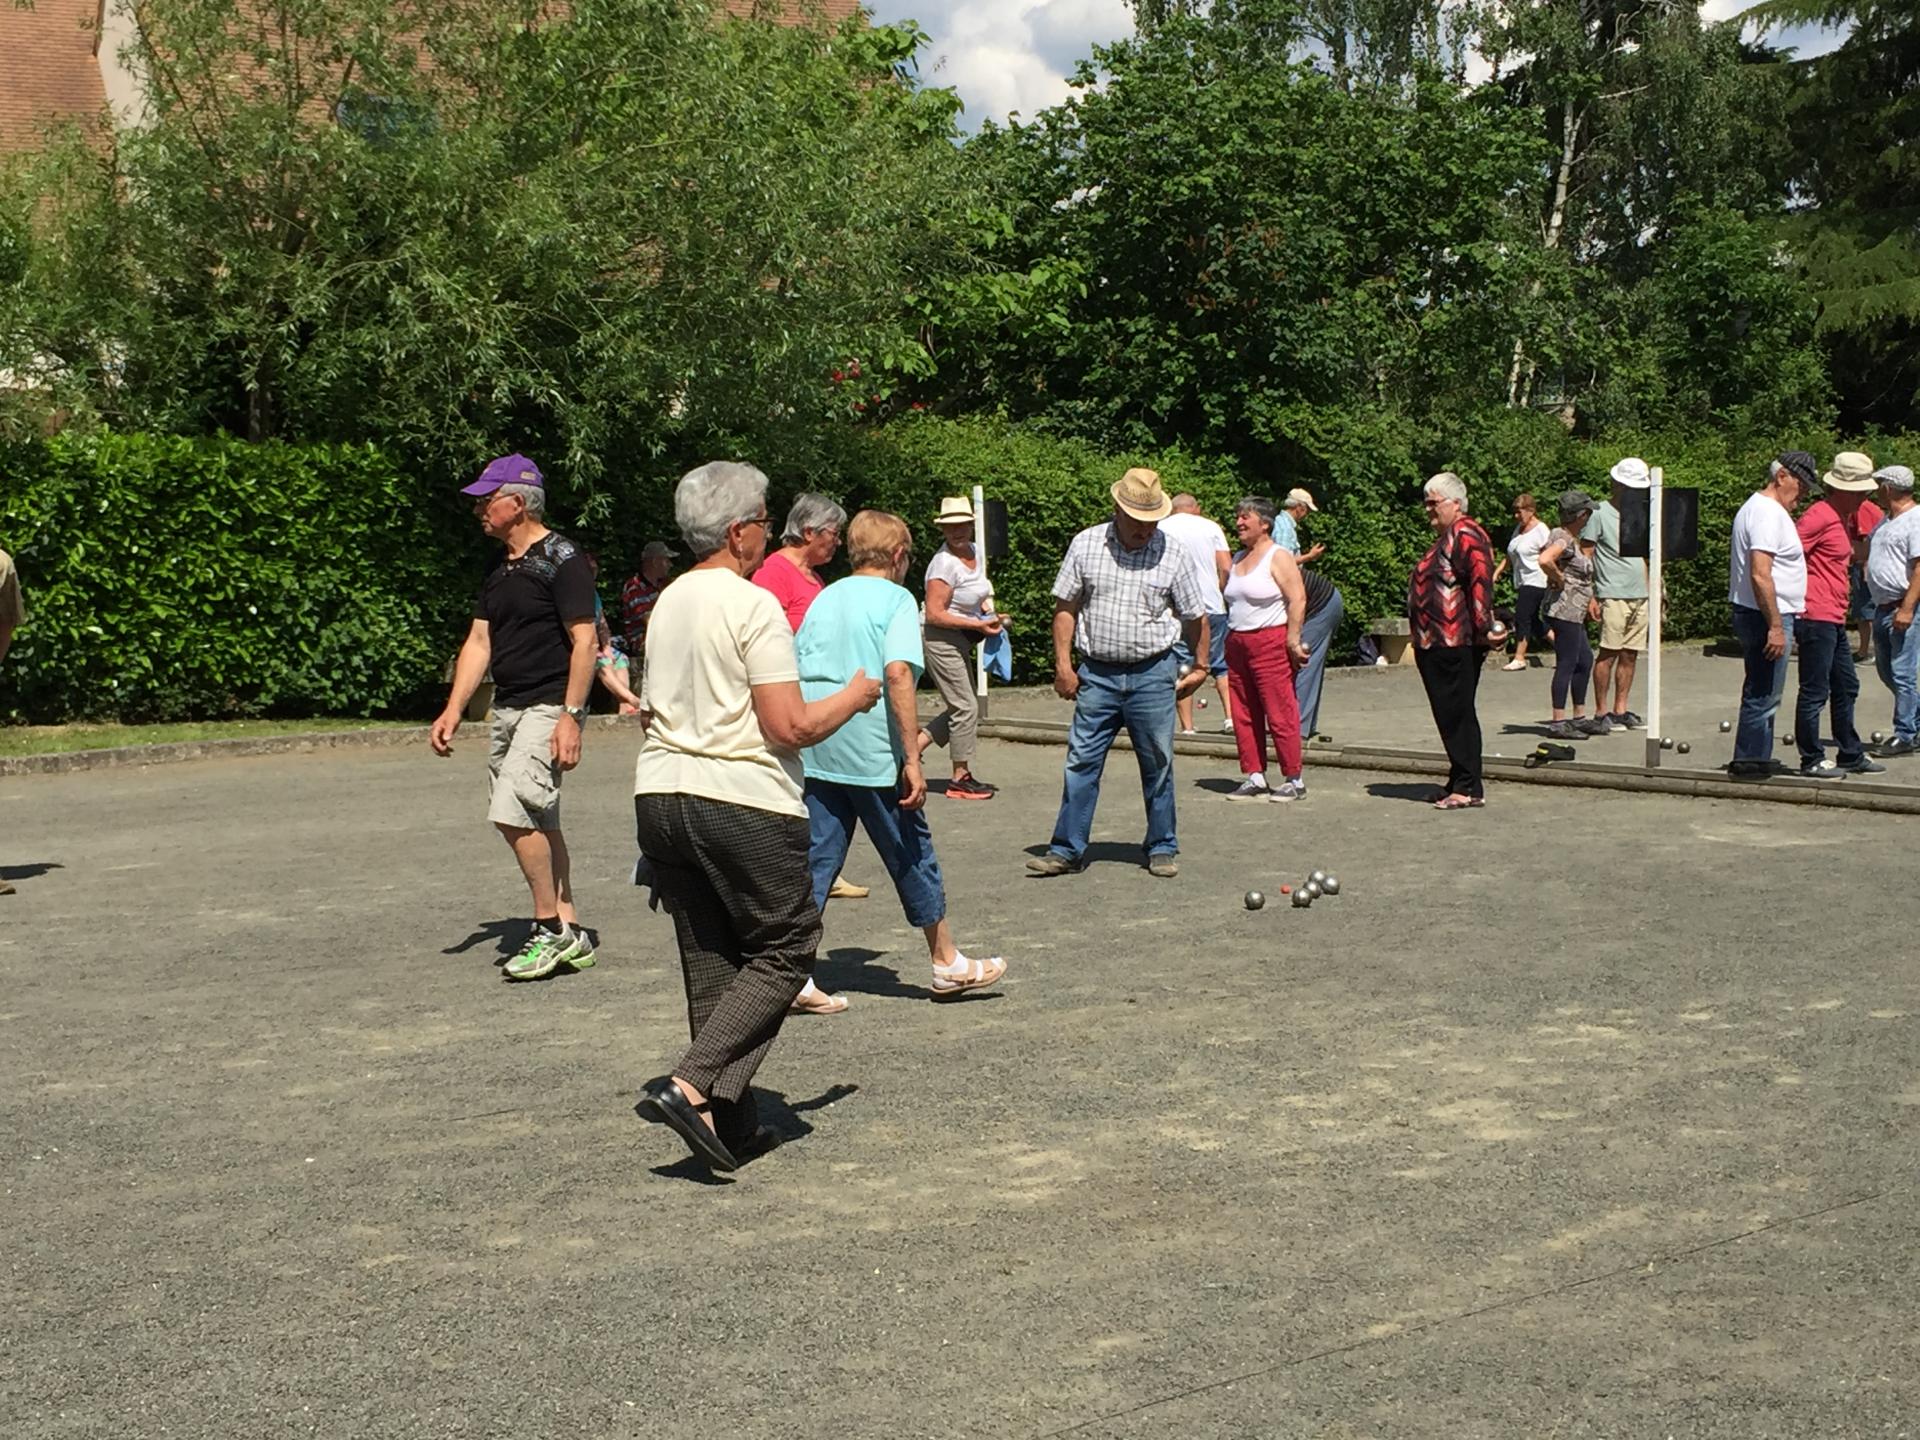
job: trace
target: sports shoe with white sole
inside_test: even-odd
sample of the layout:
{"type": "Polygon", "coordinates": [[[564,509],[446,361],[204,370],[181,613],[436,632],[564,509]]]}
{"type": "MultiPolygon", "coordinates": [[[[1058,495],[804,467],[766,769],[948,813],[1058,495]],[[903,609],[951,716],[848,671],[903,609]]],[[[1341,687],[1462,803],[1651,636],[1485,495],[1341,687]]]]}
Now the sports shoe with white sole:
{"type": "Polygon", "coordinates": [[[1257,781],[1249,778],[1243,780],[1239,786],[1226,794],[1225,798],[1230,801],[1267,801],[1272,793],[1264,779],[1257,781]]]}
{"type": "Polygon", "coordinates": [[[542,979],[554,972],[563,963],[578,969],[590,968],[596,959],[592,944],[584,931],[570,927],[557,933],[537,928],[519,953],[506,963],[503,972],[509,980],[522,981],[542,979]]]}

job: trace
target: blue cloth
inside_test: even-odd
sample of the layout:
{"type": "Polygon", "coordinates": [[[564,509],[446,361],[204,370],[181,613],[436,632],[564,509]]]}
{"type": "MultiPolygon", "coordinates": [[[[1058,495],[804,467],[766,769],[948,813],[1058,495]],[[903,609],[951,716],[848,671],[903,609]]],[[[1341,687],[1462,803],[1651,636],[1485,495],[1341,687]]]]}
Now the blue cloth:
{"type": "Polygon", "coordinates": [[[1895,631],[1891,622],[1897,606],[1890,604],[1877,608],[1874,620],[1875,665],[1880,678],[1894,696],[1893,721],[1894,735],[1909,742],[1920,743],[1920,623],[1909,626],[1905,632],[1895,631]]]}
{"type": "Polygon", "coordinates": [[[1271,532],[1272,538],[1276,545],[1295,555],[1302,552],[1294,519],[1287,511],[1282,510],[1276,513],[1271,532]]]}
{"type": "MultiPolygon", "coordinates": [[[[1209,673],[1216,678],[1227,673],[1225,650],[1228,629],[1227,616],[1223,613],[1208,614],[1209,636],[1209,673]]],[[[1185,669],[1193,663],[1193,654],[1186,642],[1184,628],[1181,638],[1176,641],[1172,651],[1178,668],[1185,669]]]]}
{"type": "Polygon", "coordinates": [[[1782,616],[1787,648],[1779,659],[1768,659],[1763,653],[1768,625],[1762,611],[1736,603],[1732,605],[1732,626],[1744,653],[1744,677],[1735,739],[1734,762],[1755,765],[1771,763],[1774,743],[1774,717],[1779,708],[1789,668],[1795,630],[1794,616],[1782,616]]]}
{"type": "Polygon", "coordinates": [[[1301,641],[1309,650],[1308,664],[1295,671],[1294,683],[1302,740],[1310,740],[1316,730],[1324,678],[1333,639],[1344,616],[1344,600],[1337,588],[1329,601],[1309,617],[1302,628],[1301,641]]]}
{"type": "Polygon", "coordinates": [[[1176,664],[1170,651],[1142,661],[1118,664],[1086,659],[1078,670],[1080,685],[1070,730],[1062,802],[1049,851],[1078,864],[1086,851],[1107,755],[1123,724],[1132,740],[1140,772],[1147,819],[1144,847],[1148,856],[1177,853],[1172,768],[1176,664]]]}
{"type": "Polygon", "coordinates": [[[1012,678],[1012,660],[1010,639],[1004,628],[999,632],[988,637],[984,646],[984,659],[987,672],[1003,682],[1010,683],[1012,678]]]}
{"type": "MultiPolygon", "coordinates": [[[[918,604],[906,589],[882,577],[853,575],[825,587],[812,603],[794,641],[802,696],[811,703],[844,689],[857,669],[883,683],[887,663],[904,662],[911,667],[916,683],[925,668],[918,604]]],[[[884,692],[879,704],[855,716],[831,736],[802,752],[804,775],[845,784],[893,789],[906,759],[884,692]]]]}
{"type": "Polygon", "coordinates": [[[1811,621],[1799,616],[1794,624],[1794,645],[1799,657],[1799,680],[1794,719],[1794,737],[1803,770],[1825,759],[1825,748],[1820,739],[1822,713],[1831,702],[1833,738],[1837,748],[1837,762],[1844,767],[1864,759],[1865,749],[1855,727],[1855,710],[1859,687],[1849,631],[1843,622],[1811,621]]]}
{"type": "Polygon", "coordinates": [[[823,913],[831,885],[845,864],[856,822],[864,829],[892,879],[908,922],[919,929],[936,923],[946,915],[943,883],[924,810],[901,809],[897,785],[883,789],[848,785],[808,778],[804,787],[809,819],[809,863],[814,903],[823,913]]]}

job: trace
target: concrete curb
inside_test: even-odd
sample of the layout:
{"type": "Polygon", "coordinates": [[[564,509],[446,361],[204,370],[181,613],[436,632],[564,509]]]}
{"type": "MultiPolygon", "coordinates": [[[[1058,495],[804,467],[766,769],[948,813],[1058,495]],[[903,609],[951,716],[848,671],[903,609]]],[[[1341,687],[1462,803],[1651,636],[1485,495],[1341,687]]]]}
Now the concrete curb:
{"type": "MultiPolygon", "coordinates": [[[[0,778],[38,774],[56,774],[196,761],[359,748],[425,744],[430,726],[420,725],[152,744],[0,758],[0,778]]],[[[591,716],[588,728],[612,729],[621,723],[619,716],[591,716]]]]}
{"type": "MultiPolygon", "coordinates": [[[[1663,767],[1658,770],[1594,762],[1560,762],[1527,769],[1521,757],[1488,757],[1483,761],[1487,777],[1505,782],[1853,809],[1892,814],[1920,814],[1920,794],[1911,789],[1852,779],[1834,782],[1781,777],[1761,782],[1734,781],[1716,769],[1663,767]]],[[[1311,744],[1305,751],[1309,767],[1356,769],[1444,777],[1448,767],[1443,754],[1386,747],[1311,744]]],[[[1065,745],[1069,722],[1007,718],[980,722],[980,735],[1016,743],[1065,745]]],[[[1175,737],[1175,753],[1230,759],[1237,757],[1231,736],[1175,737]]],[[[1132,748],[1125,734],[1116,739],[1116,748],[1132,748]]]]}

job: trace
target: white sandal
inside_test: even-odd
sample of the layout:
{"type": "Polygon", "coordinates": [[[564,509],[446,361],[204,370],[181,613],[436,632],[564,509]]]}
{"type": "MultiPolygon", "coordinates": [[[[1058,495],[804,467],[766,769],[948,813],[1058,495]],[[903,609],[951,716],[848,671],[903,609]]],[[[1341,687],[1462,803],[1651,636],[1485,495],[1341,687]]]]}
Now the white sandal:
{"type": "Polygon", "coordinates": [[[971,990],[990,987],[1001,979],[1007,968],[1005,961],[999,957],[980,959],[958,955],[956,965],[950,967],[934,965],[932,990],[934,999],[942,999],[971,990]]]}

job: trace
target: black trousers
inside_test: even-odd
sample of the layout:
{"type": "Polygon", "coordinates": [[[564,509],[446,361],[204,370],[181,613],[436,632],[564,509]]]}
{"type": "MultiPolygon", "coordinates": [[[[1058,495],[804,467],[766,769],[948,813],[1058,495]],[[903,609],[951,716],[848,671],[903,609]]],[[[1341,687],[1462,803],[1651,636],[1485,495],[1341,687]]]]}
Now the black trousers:
{"type": "Polygon", "coordinates": [[[806,819],[682,794],[641,794],[634,797],[639,847],[652,866],[655,890],[673,920],[681,954],[692,1043],[672,1071],[722,1103],[744,1100],[753,1076],[811,971],[823,929],[809,883],[809,828],[806,819]]]}
{"type": "Polygon", "coordinates": [[[1451,767],[1445,792],[1477,799],[1484,796],[1482,769],[1482,734],[1476,708],[1477,690],[1487,650],[1479,646],[1415,648],[1416,663],[1428,696],[1431,711],[1451,767]]]}

